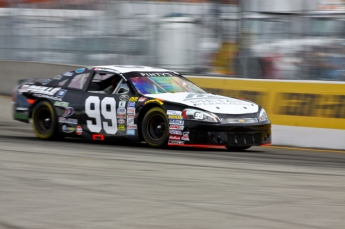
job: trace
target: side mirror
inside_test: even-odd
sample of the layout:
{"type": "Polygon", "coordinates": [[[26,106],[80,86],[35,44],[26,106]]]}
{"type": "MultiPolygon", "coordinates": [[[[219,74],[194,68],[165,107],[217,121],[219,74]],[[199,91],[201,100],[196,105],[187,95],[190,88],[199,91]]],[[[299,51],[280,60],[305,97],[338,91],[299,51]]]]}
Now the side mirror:
{"type": "Polygon", "coordinates": [[[129,92],[129,90],[130,89],[121,87],[118,91],[118,94],[124,94],[129,92]]]}

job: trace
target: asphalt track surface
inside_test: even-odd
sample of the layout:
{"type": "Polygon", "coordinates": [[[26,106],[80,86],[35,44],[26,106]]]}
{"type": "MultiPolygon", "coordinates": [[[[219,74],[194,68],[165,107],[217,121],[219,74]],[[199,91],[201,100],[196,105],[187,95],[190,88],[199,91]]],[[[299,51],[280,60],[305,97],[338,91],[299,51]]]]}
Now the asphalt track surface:
{"type": "Polygon", "coordinates": [[[262,228],[266,229],[292,228],[315,229],[345,228],[345,152],[329,152],[325,150],[297,149],[274,147],[255,147],[245,152],[228,152],[224,150],[176,149],[152,149],[143,144],[131,144],[120,142],[107,143],[93,142],[71,139],[61,142],[42,141],[35,138],[29,125],[11,120],[9,98],[0,96],[0,229],[60,229],[145,228],[149,229],[162,228],[206,229],[213,228],[262,228]]]}

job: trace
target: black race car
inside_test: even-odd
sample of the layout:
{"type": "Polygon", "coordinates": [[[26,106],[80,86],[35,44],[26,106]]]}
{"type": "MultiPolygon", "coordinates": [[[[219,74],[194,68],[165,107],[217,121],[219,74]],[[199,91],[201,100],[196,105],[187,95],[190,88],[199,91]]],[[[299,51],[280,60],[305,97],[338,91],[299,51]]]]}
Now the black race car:
{"type": "Polygon", "coordinates": [[[31,118],[34,131],[39,139],[60,139],[66,137],[79,137],[94,140],[110,140],[118,138],[124,138],[137,142],[144,141],[152,147],[177,146],[210,147],[222,147],[230,149],[242,150],[254,146],[266,145],[271,143],[271,124],[264,109],[256,104],[250,101],[216,95],[208,93],[203,90],[178,73],[169,70],[140,66],[95,66],[97,67],[82,68],[59,75],[49,79],[40,79],[20,80],[13,93],[13,118],[19,121],[28,122],[31,118]]]}

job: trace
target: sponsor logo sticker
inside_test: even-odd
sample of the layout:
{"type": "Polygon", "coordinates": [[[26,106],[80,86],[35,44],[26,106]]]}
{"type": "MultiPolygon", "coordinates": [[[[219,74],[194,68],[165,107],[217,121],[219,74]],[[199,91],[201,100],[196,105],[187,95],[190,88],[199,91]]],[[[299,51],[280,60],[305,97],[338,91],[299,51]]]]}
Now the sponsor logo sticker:
{"type": "Polygon", "coordinates": [[[169,130],[169,133],[172,135],[182,135],[182,131],[178,130],[169,130]]]}
{"type": "Polygon", "coordinates": [[[169,140],[181,140],[181,136],[177,135],[170,135],[169,138],[169,140]]]}
{"type": "Polygon", "coordinates": [[[183,130],[184,128],[184,126],[176,125],[170,125],[169,129],[174,130],[183,130]]]}
{"type": "Polygon", "coordinates": [[[168,144],[184,144],[184,141],[180,141],[170,140],[169,139],[168,144]]]}
{"type": "Polygon", "coordinates": [[[117,113],[120,114],[126,114],[126,109],[124,108],[117,108],[117,113]]]}
{"type": "Polygon", "coordinates": [[[135,108],[127,108],[127,113],[130,114],[135,114],[135,108]]]}
{"type": "Polygon", "coordinates": [[[68,117],[73,115],[74,113],[74,108],[72,107],[65,107],[65,111],[63,115],[62,113],[62,117],[68,117]]]}
{"type": "Polygon", "coordinates": [[[137,125],[135,124],[131,125],[127,125],[127,129],[137,129],[137,125]]]}
{"type": "Polygon", "coordinates": [[[129,100],[129,96],[127,95],[120,95],[119,98],[121,101],[128,101],[129,100]]]}
{"type": "Polygon", "coordinates": [[[81,126],[77,126],[76,129],[76,133],[77,135],[81,135],[83,131],[81,126]]]}
{"type": "Polygon", "coordinates": [[[65,95],[67,91],[67,90],[62,89],[57,92],[56,97],[62,99],[65,95]]]}
{"type": "Polygon", "coordinates": [[[128,102],[128,107],[135,107],[135,102],[128,102]]]}
{"type": "Polygon", "coordinates": [[[169,115],[168,118],[171,119],[178,119],[182,120],[184,118],[180,115],[169,115]]]}
{"type": "Polygon", "coordinates": [[[125,131],[126,129],[125,125],[121,124],[119,125],[118,126],[118,130],[121,131],[125,131]]]}
{"type": "Polygon", "coordinates": [[[62,75],[65,76],[69,77],[73,75],[73,72],[66,72],[62,75]]]}
{"type": "Polygon", "coordinates": [[[183,134],[181,138],[181,140],[186,141],[190,141],[189,136],[189,132],[183,132],[183,134]]]}
{"type": "Polygon", "coordinates": [[[172,110],[167,110],[167,115],[176,115],[181,116],[182,115],[182,111],[172,110]]]}
{"type": "Polygon", "coordinates": [[[128,100],[131,102],[135,102],[138,101],[138,97],[132,97],[128,100]]]}
{"type": "Polygon", "coordinates": [[[64,107],[68,107],[69,103],[69,102],[55,101],[54,106],[64,107]]]}
{"type": "Polygon", "coordinates": [[[176,119],[178,120],[173,119],[169,119],[169,124],[176,125],[184,125],[184,121],[182,120],[176,119]]]}
{"type": "Polygon", "coordinates": [[[67,133],[71,133],[75,131],[75,128],[73,127],[68,127],[67,125],[63,125],[62,128],[62,132],[67,133]]]}
{"type": "Polygon", "coordinates": [[[126,105],[126,101],[119,101],[119,106],[120,108],[124,108],[126,105]]]}
{"type": "Polygon", "coordinates": [[[78,124],[78,120],[76,119],[61,117],[59,117],[59,123],[74,124],[78,124]]]}
{"type": "Polygon", "coordinates": [[[143,97],[140,97],[138,101],[140,102],[144,102],[147,98],[143,97]]]}
{"type": "Polygon", "coordinates": [[[125,119],[118,119],[118,123],[121,124],[125,124],[125,119]]]}
{"type": "Polygon", "coordinates": [[[134,124],[134,116],[130,117],[128,115],[127,120],[127,124],[132,125],[130,124],[134,124]]]}
{"type": "Polygon", "coordinates": [[[80,68],[74,71],[77,73],[81,73],[85,71],[87,69],[83,68],[80,68]]]}
{"type": "Polygon", "coordinates": [[[134,129],[130,129],[126,131],[126,134],[129,135],[135,135],[135,130],[134,129]]]}
{"type": "Polygon", "coordinates": [[[61,80],[62,79],[62,75],[57,75],[52,79],[55,80],[61,80]]]}
{"type": "Polygon", "coordinates": [[[126,118],[126,114],[117,114],[117,118],[121,118],[125,119],[126,118]]]}
{"type": "Polygon", "coordinates": [[[22,86],[18,91],[19,93],[30,92],[34,94],[40,94],[53,96],[54,95],[61,89],[61,87],[57,87],[57,88],[43,86],[29,85],[22,85],[22,86]]]}

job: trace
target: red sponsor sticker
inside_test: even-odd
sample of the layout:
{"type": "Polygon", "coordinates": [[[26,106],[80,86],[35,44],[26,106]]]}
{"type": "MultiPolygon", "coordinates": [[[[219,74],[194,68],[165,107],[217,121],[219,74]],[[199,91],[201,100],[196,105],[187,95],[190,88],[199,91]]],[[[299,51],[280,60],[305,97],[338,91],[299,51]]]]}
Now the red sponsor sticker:
{"type": "Polygon", "coordinates": [[[169,140],[180,140],[180,136],[176,135],[170,135],[169,138],[169,140]]]}
{"type": "Polygon", "coordinates": [[[170,125],[169,129],[174,130],[183,130],[184,128],[184,126],[176,125],[170,125]]]}
{"type": "Polygon", "coordinates": [[[76,129],[76,133],[77,135],[81,135],[82,133],[82,127],[81,126],[77,126],[76,129]]]}

